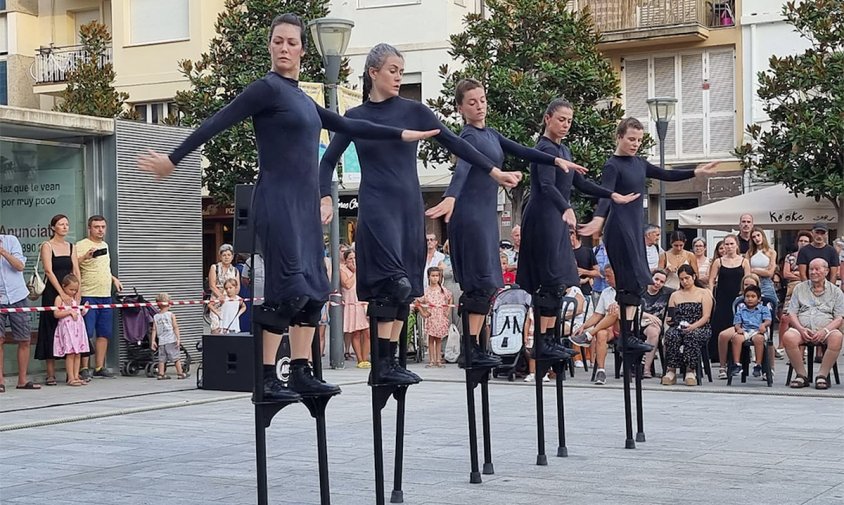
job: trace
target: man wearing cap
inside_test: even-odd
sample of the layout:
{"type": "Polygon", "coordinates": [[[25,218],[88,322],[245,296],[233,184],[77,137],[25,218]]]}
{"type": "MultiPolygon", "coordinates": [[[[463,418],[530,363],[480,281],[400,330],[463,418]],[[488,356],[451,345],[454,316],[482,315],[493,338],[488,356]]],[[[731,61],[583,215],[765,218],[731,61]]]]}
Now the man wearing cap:
{"type": "Polygon", "coordinates": [[[838,278],[839,268],[839,256],[833,247],[828,244],[828,226],[824,223],[815,223],[812,229],[812,235],[813,239],[811,243],[801,248],[797,256],[797,263],[801,280],[804,281],[808,279],[808,266],[813,259],[820,258],[825,260],[829,267],[828,280],[834,284],[838,278]]]}

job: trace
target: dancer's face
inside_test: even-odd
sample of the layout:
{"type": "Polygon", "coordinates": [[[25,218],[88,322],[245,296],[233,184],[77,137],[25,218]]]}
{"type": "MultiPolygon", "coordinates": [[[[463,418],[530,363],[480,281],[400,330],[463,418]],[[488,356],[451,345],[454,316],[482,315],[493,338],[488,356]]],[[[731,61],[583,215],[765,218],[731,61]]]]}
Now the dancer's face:
{"type": "Polygon", "coordinates": [[[467,123],[484,122],[487,114],[487,101],[484,88],[478,87],[464,93],[462,101],[457,107],[458,112],[462,115],[467,123]]]}
{"type": "Polygon", "coordinates": [[[573,119],[573,110],[567,107],[559,107],[551,114],[545,116],[546,135],[554,139],[562,139],[566,137],[572,125],[573,119]]]}
{"type": "Polygon", "coordinates": [[[392,55],[387,57],[380,69],[370,68],[369,73],[372,80],[373,89],[377,91],[379,95],[389,98],[399,95],[404,69],[404,58],[392,55]]]}
{"type": "Polygon", "coordinates": [[[274,71],[286,77],[297,78],[304,49],[302,43],[302,35],[299,27],[289,24],[283,23],[278,25],[274,28],[268,49],[271,57],[272,67],[274,71]]]}
{"type": "Polygon", "coordinates": [[[636,155],[642,143],[644,134],[643,130],[640,130],[632,128],[628,128],[624,134],[617,137],[617,149],[620,154],[624,156],[632,156],[636,155]]]}

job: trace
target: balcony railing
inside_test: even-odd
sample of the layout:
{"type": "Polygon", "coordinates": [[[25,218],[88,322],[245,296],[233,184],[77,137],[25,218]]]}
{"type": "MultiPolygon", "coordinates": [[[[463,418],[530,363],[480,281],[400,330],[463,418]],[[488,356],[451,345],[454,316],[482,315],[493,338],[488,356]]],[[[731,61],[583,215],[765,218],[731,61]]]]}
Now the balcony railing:
{"type": "MultiPolygon", "coordinates": [[[[61,83],[67,80],[68,73],[78,69],[81,64],[85,62],[88,57],[87,51],[81,46],[69,46],[61,47],[47,46],[39,49],[36,53],[31,69],[31,75],[37,84],[61,83]]],[[[99,57],[98,64],[101,68],[105,65],[112,62],[112,49],[109,45],[104,54],[99,57]]]]}
{"type": "Polygon", "coordinates": [[[618,32],[643,31],[684,26],[713,28],[711,27],[733,26],[734,22],[733,0],[577,0],[577,8],[589,6],[596,28],[604,34],[613,34],[618,32]]]}

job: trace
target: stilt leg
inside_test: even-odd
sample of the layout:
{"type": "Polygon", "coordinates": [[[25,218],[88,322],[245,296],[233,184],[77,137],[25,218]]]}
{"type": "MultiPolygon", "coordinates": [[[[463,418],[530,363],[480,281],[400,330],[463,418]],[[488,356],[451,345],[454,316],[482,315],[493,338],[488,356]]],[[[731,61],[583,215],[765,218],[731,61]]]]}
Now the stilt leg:
{"type": "Polygon", "coordinates": [[[492,460],[490,417],[488,381],[489,383],[489,372],[487,371],[485,376],[482,380],[481,385],[482,413],[482,417],[484,444],[484,454],[483,475],[494,475],[494,468],[492,460]]]}

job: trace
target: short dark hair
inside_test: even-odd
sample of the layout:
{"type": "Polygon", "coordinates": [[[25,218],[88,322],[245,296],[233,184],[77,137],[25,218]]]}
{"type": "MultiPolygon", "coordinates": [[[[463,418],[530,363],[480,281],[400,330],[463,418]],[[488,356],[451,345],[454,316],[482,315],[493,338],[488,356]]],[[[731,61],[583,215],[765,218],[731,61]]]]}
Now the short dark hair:
{"type": "Polygon", "coordinates": [[[762,294],[761,289],[759,286],[755,285],[750,285],[745,288],[743,292],[745,296],[746,296],[748,292],[754,292],[757,296],[757,297],[761,298],[762,294]]]}
{"type": "Polygon", "coordinates": [[[276,16],[272,21],[269,29],[268,38],[268,43],[271,43],[274,30],[276,27],[282,24],[287,24],[299,27],[300,31],[300,39],[303,49],[307,48],[307,32],[305,28],[305,25],[301,18],[295,14],[291,13],[286,13],[276,16]]]}
{"type": "Polygon", "coordinates": [[[629,117],[622,120],[619,124],[617,128],[616,133],[617,137],[621,137],[625,135],[628,129],[634,129],[644,131],[644,127],[642,123],[637,119],[633,117],[629,117]]]}
{"type": "Polygon", "coordinates": [[[107,222],[106,218],[104,216],[100,215],[93,215],[88,218],[87,225],[89,227],[95,222],[104,221],[102,222],[107,222]]]}
{"type": "Polygon", "coordinates": [[[661,268],[658,268],[653,271],[652,275],[659,274],[663,275],[667,280],[668,274],[666,270],[661,268]]]}

